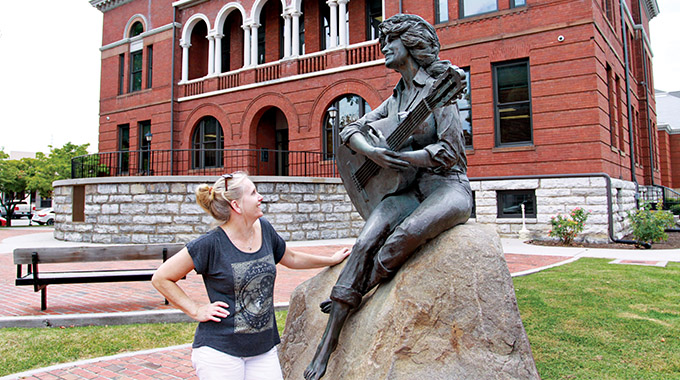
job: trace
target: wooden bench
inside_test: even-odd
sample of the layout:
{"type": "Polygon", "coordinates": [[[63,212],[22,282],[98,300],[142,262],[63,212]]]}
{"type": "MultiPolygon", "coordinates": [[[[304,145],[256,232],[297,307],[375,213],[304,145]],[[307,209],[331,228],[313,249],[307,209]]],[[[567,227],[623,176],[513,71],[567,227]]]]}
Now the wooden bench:
{"type": "Polygon", "coordinates": [[[107,262],[149,260],[166,260],[184,247],[182,243],[171,243],[167,244],[140,244],[73,247],[29,248],[20,248],[13,250],[14,262],[17,267],[16,286],[33,286],[35,292],[41,291],[41,310],[47,310],[47,286],[53,284],[67,284],[142,281],[149,281],[157,268],[139,269],[84,270],[43,272],[39,264],[76,263],[107,262]],[[28,272],[23,275],[22,268],[25,264],[28,272]]]}

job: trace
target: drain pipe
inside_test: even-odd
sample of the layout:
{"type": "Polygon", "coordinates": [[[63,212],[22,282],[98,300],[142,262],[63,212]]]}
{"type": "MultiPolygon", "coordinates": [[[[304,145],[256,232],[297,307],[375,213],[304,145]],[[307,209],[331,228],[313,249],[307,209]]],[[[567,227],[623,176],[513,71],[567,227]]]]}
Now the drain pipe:
{"type": "MultiPolygon", "coordinates": [[[[647,80],[649,77],[646,55],[642,60],[643,66],[644,80],[642,83],[645,89],[645,98],[646,108],[648,137],[650,158],[650,175],[651,185],[655,186],[654,177],[654,169],[655,171],[654,156],[653,133],[650,112],[650,100],[649,102],[650,93],[649,84],[647,80]]],[[[645,48],[649,49],[651,57],[653,54],[646,33],[642,24],[635,24],[631,14],[626,5],[624,4],[628,16],[631,20],[634,29],[640,31],[642,36],[641,41],[643,55],[645,51],[645,48]]],[[[639,4],[639,14],[643,13],[641,1],[639,4]]]]}
{"type": "Polygon", "coordinates": [[[614,232],[613,207],[611,177],[606,173],[587,173],[583,174],[572,174],[550,175],[520,176],[488,177],[470,178],[470,181],[484,181],[507,180],[543,179],[577,178],[589,177],[600,177],[604,178],[606,183],[607,201],[608,227],[608,236],[611,241],[615,243],[628,244],[632,244],[642,246],[647,249],[651,248],[651,244],[644,242],[640,242],[632,240],[616,239],[614,232]]]}
{"type": "Polygon", "coordinates": [[[176,38],[176,8],[177,7],[173,6],[172,44],[171,61],[171,85],[170,114],[170,170],[171,168],[170,174],[174,176],[174,114],[175,92],[175,56],[176,48],[175,50],[176,38]]]}
{"type": "Polygon", "coordinates": [[[636,178],[635,161],[635,151],[633,133],[632,107],[631,103],[630,84],[629,50],[627,40],[628,33],[626,27],[626,19],[623,15],[625,10],[628,10],[624,6],[625,1],[620,1],[621,22],[621,26],[624,54],[624,64],[625,74],[626,94],[627,110],[628,118],[629,140],[630,154],[631,172],[632,180],[635,184],[636,190],[635,196],[636,208],[639,209],[639,185],[636,178]]]}

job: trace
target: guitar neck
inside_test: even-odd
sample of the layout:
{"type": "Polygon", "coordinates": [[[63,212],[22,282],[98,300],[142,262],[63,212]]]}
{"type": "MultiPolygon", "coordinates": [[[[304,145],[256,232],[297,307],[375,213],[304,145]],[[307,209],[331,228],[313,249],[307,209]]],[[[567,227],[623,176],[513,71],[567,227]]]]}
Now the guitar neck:
{"type": "Polygon", "coordinates": [[[414,108],[398,126],[390,136],[386,139],[388,145],[391,150],[398,150],[407,140],[421,123],[425,121],[432,111],[427,104],[427,98],[423,98],[414,108]]]}
{"type": "MultiPolygon", "coordinates": [[[[419,102],[416,106],[397,127],[394,131],[386,140],[388,145],[391,150],[396,150],[400,148],[413,133],[420,124],[425,121],[432,111],[426,103],[427,97],[419,102]]],[[[355,185],[359,188],[364,188],[367,183],[380,170],[380,166],[370,160],[366,160],[357,171],[354,176],[355,185]]]]}

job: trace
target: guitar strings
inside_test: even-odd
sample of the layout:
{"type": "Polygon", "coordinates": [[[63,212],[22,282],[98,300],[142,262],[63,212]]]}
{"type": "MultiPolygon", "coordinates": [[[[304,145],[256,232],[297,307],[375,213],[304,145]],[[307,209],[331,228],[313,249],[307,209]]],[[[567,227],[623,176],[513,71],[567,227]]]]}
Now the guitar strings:
{"type": "MultiPolygon", "coordinates": [[[[432,105],[436,103],[447,95],[444,91],[435,102],[437,96],[436,92],[425,97],[406,118],[405,122],[409,122],[413,119],[418,119],[431,112],[432,105]]],[[[381,168],[376,163],[370,160],[366,160],[356,172],[353,176],[355,183],[361,185],[361,191],[366,184],[377,172],[381,168]]],[[[392,150],[397,149],[399,145],[403,144],[418,126],[416,123],[411,123],[412,125],[407,128],[399,129],[387,138],[388,145],[392,150]]],[[[447,83],[453,82],[447,78],[447,83]]],[[[453,81],[455,85],[457,81],[453,81]]]]}

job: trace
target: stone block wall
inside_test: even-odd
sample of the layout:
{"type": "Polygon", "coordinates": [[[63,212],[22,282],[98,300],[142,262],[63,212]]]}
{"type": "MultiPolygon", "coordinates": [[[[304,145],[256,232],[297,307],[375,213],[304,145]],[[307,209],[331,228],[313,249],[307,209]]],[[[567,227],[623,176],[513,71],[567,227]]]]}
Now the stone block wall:
{"type": "MultiPolygon", "coordinates": [[[[217,178],[196,176],[187,177],[176,176],[172,177],[128,177],[100,178],[57,181],[54,185],[53,203],[56,215],[55,236],[59,240],[113,244],[138,243],[187,242],[206,232],[217,225],[215,220],[197,205],[195,199],[195,190],[200,184],[207,183],[212,184],[217,178]],[[77,184],[85,186],[84,206],[85,222],[73,222],[74,188],[77,184]]],[[[364,222],[354,209],[339,179],[287,177],[251,177],[264,198],[262,206],[265,216],[285,240],[312,240],[356,237],[364,222]]]]}
{"type": "Polygon", "coordinates": [[[575,207],[580,207],[590,212],[583,231],[577,239],[592,242],[605,242],[609,240],[609,198],[612,203],[612,215],[614,238],[621,238],[630,232],[630,224],[626,217],[628,211],[635,209],[635,183],[628,181],[624,181],[603,176],[583,176],[585,177],[508,179],[471,181],[471,188],[475,192],[476,212],[476,222],[486,224],[495,224],[498,232],[503,237],[516,238],[523,226],[521,218],[499,218],[497,208],[497,190],[534,190],[536,198],[536,218],[525,218],[524,223],[532,239],[543,240],[555,239],[548,236],[551,226],[551,218],[559,214],[569,214],[575,207]],[[611,182],[611,198],[607,197],[607,181],[611,182]]]}
{"type": "MultiPolygon", "coordinates": [[[[217,223],[196,204],[194,192],[199,183],[213,183],[216,178],[211,176],[167,177],[115,177],[57,181],[54,185],[53,203],[56,214],[55,237],[60,240],[111,244],[135,243],[187,242],[206,232],[217,223]],[[74,186],[85,186],[84,205],[85,222],[73,222],[74,186]]],[[[497,190],[534,190],[536,197],[536,217],[524,219],[532,239],[548,240],[551,218],[559,213],[567,214],[576,207],[582,207],[591,213],[579,239],[595,242],[606,242],[609,238],[609,200],[611,204],[614,236],[619,239],[630,231],[630,225],[626,217],[627,211],[635,209],[635,186],[633,182],[619,180],[600,175],[567,178],[483,179],[470,181],[476,203],[476,223],[493,224],[502,237],[517,238],[522,225],[522,218],[498,218],[497,213],[497,190]],[[611,197],[607,197],[607,182],[611,184],[611,197]]],[[[340,180],[335,178],[273,177],[252,177],[263,197],[263,212],[283,238],[290,241],[349,238],[357,237],[364,223],[354,208],[340,180]]]]}

